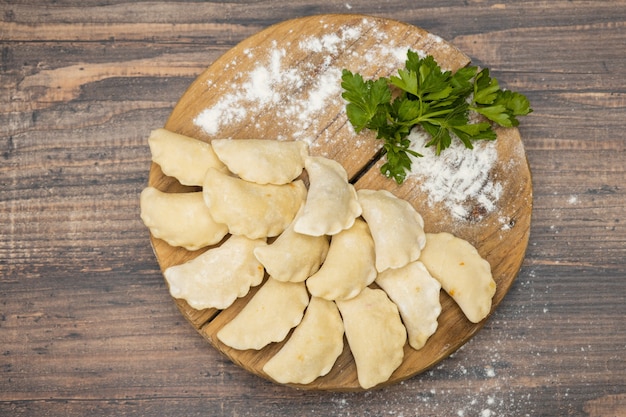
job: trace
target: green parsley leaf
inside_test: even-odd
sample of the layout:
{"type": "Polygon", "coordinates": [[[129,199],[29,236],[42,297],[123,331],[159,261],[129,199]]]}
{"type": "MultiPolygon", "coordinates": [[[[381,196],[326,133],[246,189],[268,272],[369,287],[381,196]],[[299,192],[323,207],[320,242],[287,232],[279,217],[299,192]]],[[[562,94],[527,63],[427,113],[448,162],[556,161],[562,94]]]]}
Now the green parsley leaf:
{"type": "Polygon", "coordinates": [[[364,80],[360,74],[344,69],[342,75],[342,96],[346,101],[347,117],[357,133],[365,129],[376,131],[378,139],[384,140],[383,150],[387,159],[380,169],[383,174],[400,184],[405,180],[413,161],[411,157],[422,156],[410,148],[411,144],[408,136],[414,127],[420,126],[431,136],[426,146],[433,146],[437,155],[450,146],[455,137],[471,150],[475,140],[493,140],[497,138],[491,123],[506,127],[517,126],[519,122],[517,117],[532,113],[528,99],[522,94],[501,89],[497,80],[491,77],[488,69],[479,70],[474,66],[468,66],[453,73],[441,69],[432,56],[421,58],[416,52],[408,50],[405,68],[398,69],[398,75],[374,80],[364,80]],[[476,113],[485,117],[488,121],[470,122],[470,113],[476,113]]]}
{"type": "Polygon", "coordinates": [[[358,134],[364,128],[370,128],[370,123],[379,111],[379,107],[384,105],[390,101],[391,97],[391,92],[386,81],[383,78],[375,81],[370,80],[364,81],[360,74],[354,74],[347,70],[344,70],[342,76],[342,87],[344,90],[342,96],[348,103],[346,107],[348,118],[358,134]]]}
{"type": "Polygon", "coordinates": [[[476,75],[474,83],[474,94],[473,99],[474,103],[487,105],[489,104],[493,104],[497,97],[500,90],[498,81],[490,77],[488,69],[484,69],[476,75]]]}
{"type": "Polygon", "coordinates": [[[497,81],[489,76],[489,69],[484,69],[477,74],[474,84],[473,104],[470,109],[484,116],[490,120],[504,127],[509,127],[518,126],[519,122],[516,116],[526,115],[532,112],[529,101],[526,97],[519,93],[501,90],[497,81]]]}
{"type": "Polygon", "coordinates": [[[384,144],[384,149],[386,152],[387,162],[381,166],[381,172],[386,176],[394,179],[399,185],[405,180],[407,173],[411,167],[411,160],[409,155],[413,155],[415,157],[421,157],[422,155],[410,149],[409,150],[410,142],[406,137],[397,143],[389,141],[384,144]]]}

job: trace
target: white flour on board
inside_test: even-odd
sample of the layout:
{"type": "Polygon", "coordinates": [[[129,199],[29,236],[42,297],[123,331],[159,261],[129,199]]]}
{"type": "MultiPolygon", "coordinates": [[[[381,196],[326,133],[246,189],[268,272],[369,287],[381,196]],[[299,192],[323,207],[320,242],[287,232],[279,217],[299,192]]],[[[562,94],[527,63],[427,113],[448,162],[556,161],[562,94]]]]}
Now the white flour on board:
{"type": "Polygon", "coordinates": [[[421,129],[415,127],[409,136],[411,143],[411,148],[424,157],[412,158],[412,167],[408,177],[414,177],[420,181],[420,187],[428,197],[428,201],[431,205],[435,203],[443,203],[449,210],[452,216],[458,220],[465,220],[476,216],[471,212],[479,206],[481,214],[486,214],[494,210],[502,192],[503,188],[501,184],[490,177],[490,172],[498,158],[495,141],[477,141],[473,143],[474,149],[467,149],[460,140],[453,140],[451,146],[443,151],[437,157],[434,147],[424,147],[430,137],[421,129]]]}
{"type": "MultiPolygon", "coordinates": [[[[307,129],[317,133],[324,128],[317,125],[317,115],[331,107],[343,110],[344,102],[341,96],[341,77],[343,68],[332,64],[338,55],[348,55],[354,65],[353,71],[357,72],[374,62],[390,71],[403,66],[409,46],[399,46],[383,32],[378,30],[375,22],[364,18],[360,25],[328,28],[329,33],[319,36],[308,36],[296,44],[280,47],[275,40],[268,52],[264,50],[264,56],[255,56],[255,48],[244,50],[244,58],[255,59],[257,63],[253,70],[246,73],[239,73],[234,76],[235,82],[228,86],[218,86],[209,81],[207,85],[208,93],[218,95],[221,99],[213,106],[202,110],[193,121],[210,137],[217,137],[225,126],[243,122],[252,115],[271,112],[275,126],[289,126],[296,122],[299,130],[291,134],[294,139],[307,141],[310,145],[315,138],[303,136],[307,129]],[[352,45],[359,40],[365,30],[379,42],[365,54],[361,55],[351,49],[352,45]],[[296,68],[283,65],[284,57],[289,53],[297,53],[306,52],[309,59],[296,68]],[[308,90],[306,97],[300,96],[305,85],[308,90]],[[309,79],[313,72],[316,78],[309,79]]],[[[233,61],[228,67],[236,68],[237,62],[233,61]]]]}

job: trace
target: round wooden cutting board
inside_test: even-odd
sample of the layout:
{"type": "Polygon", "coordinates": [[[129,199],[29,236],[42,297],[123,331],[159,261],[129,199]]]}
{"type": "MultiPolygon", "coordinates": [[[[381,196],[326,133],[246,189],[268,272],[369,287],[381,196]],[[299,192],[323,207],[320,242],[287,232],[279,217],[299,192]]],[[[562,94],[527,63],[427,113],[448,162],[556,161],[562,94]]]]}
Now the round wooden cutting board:
{"type": "MultiPolygon", "coordinates": [[[[487,213],[478,203],[464,219],[455,218],[444,204],[429,202],[418,179],[410,178],[400,186],[381,175],[375,156],[381,144],[370,131],[356,135],[346,119],[340,86],[341,70],[345,68],[369,78],[392,75],[404,64],[407,48],[432,55],[443,69],[455,70],[468,64],[469,58],[445,41],[416,27],[392,20],[354,15],[323,15],[290,20],[268,28],[242,42],[222,56],[194,81],[177,104],[165,126],[169,130],[206,141],[216,138],[252,138],[308,141],[311,154],[329,157],[341,163],[351,179],[359,173],[355,188],[386,189],[412,203],[424,219],[426,232],[447,231],[471,242],[490,264],[498,288],[493,299],[492,311],[499,305],[515,279],[523,260],[529,236],[532,201],[531,176],[518,129],[499,129],[496,145],[498,159],[488,175],[502,186],[496,209],[487,213]]],[[[438,329],[419,352],[406,345],[403,363],[382,386],[400,381],[420,373],[447,357],[471,338],[485,322],[474,324],[468,321],[452,299],[441,291],[442,310],[438,329]]],[[[198,311],[188,306],[185,301],[174,299],[181,312],[203,337],[235,363],[257,375],[270,379],[262,370],[264,363],[279,350],[283,343],[272,344],[261,350],[238,351],[220,343],[215,336],[219,329],[236,315],[256,291],[258,287],[223,311],[212,309],[198,311]]],[[[330,373],[306,385],[293,385],[298,388],[341,391],[360,390],[353,358],[346,342],[344,349],[330,373]]],[[[191,252],[152,237],[152,244],[162,270],[193,258],[207,249],[191,252]]],[[[184,192],[192,189],[163,174],[158,165],[152,164],[148,184],[166,192],[184,192]]]]}

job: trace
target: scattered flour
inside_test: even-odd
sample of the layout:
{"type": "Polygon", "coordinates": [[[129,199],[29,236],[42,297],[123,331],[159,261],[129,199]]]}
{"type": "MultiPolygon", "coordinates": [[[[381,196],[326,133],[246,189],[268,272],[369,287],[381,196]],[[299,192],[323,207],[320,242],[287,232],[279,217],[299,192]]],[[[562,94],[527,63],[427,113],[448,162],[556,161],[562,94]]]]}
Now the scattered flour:
{"type": "Polygon", "coordinates": [[[308,52],[321,53],[335,55],[345,50],[348,44],[357,40],[362,34],[362,29],[359,25],[354,27],[342,27],[337,33],[333,32],[325,34],[320,37],[312,36],[306,38],[299,43],[300,49],[308,52]]]}
{"type": "MultiPolygon", "coordinates": [[[[341,74],[344,66],[335,64],[336,57],[344,55],[349,57],[353,71],[360,71],[375,62],[388,70],[394,70],[404,64],[409,46],[400,46],[378,27],[375,21],[364,19],[358,24],[353,26],[327,27],[328,31],[324,35],[304,37],[297,45],[275,42],[261,54],[253,47],[243,51],[242,59],[256,60],[252,71],[237,73],[233,78],[233,84],[226,86],[216,85],[211,79],[207,83],[208,93],[221,97],[216,105],[202,110],[194,119],[194,124],[202,128],[206,134],[213,137],[220,136],[223,128],[232,124],[243,123],[259,114],[272,114],[272,123],[280,127],[297,125],[299,129],[287,129],[290,136],[294,139],[306,141],[311,145],[317,135],[322,134],[325,126],[319,126],[317,115],[329,108],[334,108],[341,113],[345,104],[341,96],[341,74]],[[378,41],[366,54],[360,54],[353,49],[354,44],[361,38],[364,32],[378,41]],[[308,60],[295,66],[288,66],[283,63],[287,53],[307,52],[308,60]]],[[[234,69],[240,63],[235,60],[225,66],[234,69]]],[[[259,129],[265,127],[256,122],[255,127],[259,129]]],[[[323,25],[328,26],[324,21],[319,22],[323,25]]]]}
{"type": "Polygon", "coordinates": [[[429,139],[428,134],[421,129],[416,128],[410,133],[411,149],[424,156],[417,158],[413,158],[412,169],[409,175],[419,180],[421,189],[428,195],[429,204],[442,203],[448,208],[454,218],[460,220],[477,219],[494,210],[503,189],[502,185],[490,177],[490,172],[498,158],[497,150],[494,141],[479,141],[474,144],[474,150],[468,149],[459,141],[453,141],[450,147],[443,151],[437,156],[434,148],[425,146],[429,139]]]}
{"type": "Polygon", "coordinates": [[[218,133],[222,125],[242,121],[248,116],[248,112],[270,107],[282,101],[283,97],[279,93],[277,88],[285,83],[289,83],[297,88],[301,87],[303,83],[302,78],[295,69],[282,69],[281,61],[286,53],[286,49],[274,48],[271,52],[268,62],[255,68],[246,80],[235,88],[233,93],[225,94],[215,106],[204,110],[195,118],[194,123],[202,127],[207,134],[213,136],[218,133]]]}

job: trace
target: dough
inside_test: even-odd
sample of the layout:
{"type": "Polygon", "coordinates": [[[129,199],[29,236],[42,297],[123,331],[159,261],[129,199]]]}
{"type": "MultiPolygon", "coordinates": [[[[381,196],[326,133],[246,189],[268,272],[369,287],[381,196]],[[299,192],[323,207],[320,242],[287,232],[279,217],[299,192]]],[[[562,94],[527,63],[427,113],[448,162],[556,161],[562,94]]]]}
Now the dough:
{"type": "Polygon", "coordinates": [[[308,157],[305,161],[305,167],[309,176],[310,184],[304,210],[295,223],[294,230],[299,233],[315,236],[328,235],[333,235],[352,226],[356,218],[361,215],[361,210],[354,187],[348,182],[346,170],[336,161],[322,157],[308,157]]]}
{"type": "Polygon", "coordinates": [[[363,189],[356,192],[363,211],[362,215],[369,227],[373,238],[376,250],[376,269],[381,272],[391,268],[400,268],[419,258],[420,253],[426,242],[425,234],[423,229],[424,223],[421,216],[410,203],[397,197],[388,191],[384,190],[371,190],[363,189]]]}
{"type": "Polygon", "coordinates": [[[226,171],[226,167],[217,157],[210,144],[197,139],[175,133],[162,128],[151,131],[148,141],[152,156],[152,160],[160,166],[164,174],[176,178],[182,185],[197,186],[201,186],[204,180],[205,174],[208,168],[214,168],[222,171],[226,171]]]}
{"type": "Polygon", "coordinates": [[[443,289],[454,299],[468,319],[472,322],[477,323],[484,319],[490,313],[492,300],[496,290],[496,284],[492,277],[490,265],[469,242],[448,233],[426,234],[426,244],[421,254],[420,259],[434,278],[440,282],[443,289]]]}
{"type": "Polygon", "coordinates": [[[374,245],[366,223],[362,219],[357,219],[352,227],[339,233],[332,238],[326,259],[321,268],[306,281],[307,287],[312,295],[330,300],[348,299],[356,296],[364,288],[373,282],[376,277],[374,245]]]}
{"type": "Polygon", "coordinates": [[[271,245],[257,248],[254,253],[257,258],[264,266],[269,275],[278,280],[283,281],[300,282],[305,280],[314,273],[318,271],[327,254],[329,247],[329,239],[325,236],[315,236],[305,235],[298,233],[293,230],[293,222],[271,245]]]}
{"type": "Polygon", "coordinates": [[[438,326],[438,318],[441,312],[440,296],[441,286],[439,282],[431,276],[423,264],[416,260],[401,268],[391,268],[386,270],[378,275],[375,282],[383,289],[398,308],[408,334],[409,345],[417,350],[421,349],[431,335],[435,333],[438,326]]]}
{"type": "Polygon", "coordinates": [[[281,282],[270,277],[244,307],[233,320],[226,324],[217,334],[218,339],[228,346],[241,350],[252,349],[260,349],[273,342],[280,342],[285,338],[291,329],[299,324],[302,319],[309,301],[309,297],[304,283],[281,282]]]}
{"type": "Polygon", "coordinates": [[[236,174],[242,179],[260,184],[286,184],[294,180],[302,173],[304,166],[304,160],[308,155],[308,145],[301,141],[287,141],[252,139],[240,139],[236,140],[226,139],[215,139],[210,143],[218,157],[228,168],[232,172],[236,174]]]}
{"type": "Polygon", "coordinates": [[[164,272],[165,279],[168,283],[171,295],[176,298],[185,299],[190,306],[196,309],[214,308],[224,309],[230,306],[236,298],[245,296],[251,287],[261,284],[264,274],[263,268],[253,255],[254,248],[265,245],[265,240],[261,239],[253,240],[239,236],[232,236],[219,247],[210,249],[193,259],[185,263],[167,268],[164,272]]]}
{"type": "Polygon", "coordinates": [[[214,169],[208,169],[203,186],[203,194],[205,202],[215,220],[228,226],[229,232],[236,235],[243,235],[252,239],[277,236],[285,230],[293,220],[296,214],[303,205],[307,192],[304,183],[300,180],[284,185],[275,185],[269,184],[261,185],[230,176],[214,169]]]}
{"type": "Polygon", "coordinates": [[[165,193],[153,187],[146,187],[140,195],[140,216],[145,225],[149,228],[153,236],[165,240],[170,246],[179,246],[191,251],[215,244],[221,241],[228,232],[226,224],[217,223],[213,218],[203,199],[202,192],[180,193],[165,193]]]}
{"type": "Polygon", "coordinates": [[[356,364],[358,381],[362,388],[370,388],[388,380],[393,372],[400,366],[404,357],[404,345],[406,341],[406,330],[402,323],[397,307],[382,290],[366,287],[359,295],[349,300],[340,301],[336,302],[343,318],[345,334],[356,364]]]}
{"type": "Polygon", "coordinates": [[[308,384],[320,376],[326,375],[332,368],[336,360],[343,351],[343,338],[344,332],[342,320],[337,307],[336,303],[312,296],[302,321],[296,328],[289,339],[276,355],[271,358],[263,367],[263,371],[278,383],[289,383],[308,384]]]}

